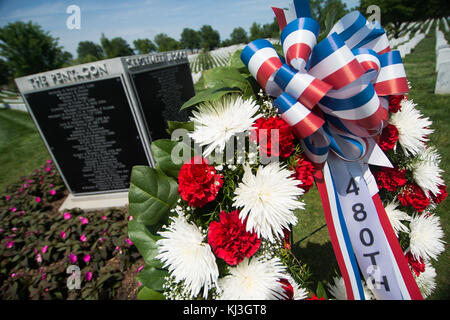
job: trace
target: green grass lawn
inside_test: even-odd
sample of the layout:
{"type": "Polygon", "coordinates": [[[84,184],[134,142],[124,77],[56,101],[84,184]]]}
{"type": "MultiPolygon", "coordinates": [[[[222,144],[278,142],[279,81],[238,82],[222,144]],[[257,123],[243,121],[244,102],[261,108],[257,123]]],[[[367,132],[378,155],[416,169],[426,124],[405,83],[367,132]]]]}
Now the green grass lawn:
{"type": "MultiPolygon", "coordinates": [[[[438,146],[442,157],[442,167],[446,172],[443,176],[448,186],[450,179],[450,149],[448,129],[450,122],[450,114],[447,110],[450,105],[450,96],[438,96],[433,93],[436,79],[435,66],[435,34],[433,26],[429,34],[404,61],[407,74],[412,86],[410,97],[418,104],[418,108],[433,121],[433,128],[435,132],[431,137],[432,143],[438,146]]],[[[16,181],[21,176],[29,173],[40,165],[50,157],[29,115],[20,111],[8,110],[0,110],[0,175],[0,192],[8,184],[16,181]]],[[[310,266],[314,284],[318,281],[330,281],[338,270],[326,226],[294,247],[294,251],[299,258],[310,266]]],[[[313,188],[304,198],[306,209],[298,212],[299,222],[293,231],[294,235],[294,242],[297,242],[325,224],[321,203],[318,196],[317,189],[313,188]]],[[[433,263],[437,272],[437,287],[430,299],[450,299],[449,280],[450,251],[446,245],[447,250],[439,257],[439,261],[433,263]]],[[[436,212],[441,218],[443,228],[446,235],[445,240],[448,245],[450,241],[450,219],[448,215],[450,203],[447,199],[438,208],[436,212]]]]}
{"type": "Polygon", "coordinates": [[[33,170],[40,167],[49,157],[47,150],[29,114],[21,111],[13,110],[0,109],[0,193],[8,184],[18,181],[21,176],[29,174],[33,170]]]}

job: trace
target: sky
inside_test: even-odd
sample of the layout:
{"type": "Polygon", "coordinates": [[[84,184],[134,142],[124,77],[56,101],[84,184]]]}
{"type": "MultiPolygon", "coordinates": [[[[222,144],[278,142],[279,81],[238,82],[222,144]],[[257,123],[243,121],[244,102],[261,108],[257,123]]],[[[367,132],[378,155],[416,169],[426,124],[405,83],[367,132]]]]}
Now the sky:
{"type": "MultiPolygon", "coordinates": [[[[59,44],[76,57],[76,50],[78,42],[87,40],[99,43],[102,31],[107,38],[122,37],[131,45],[134,39],[147,38],[152,40],[157,33],[165,33],[179,41],[182,30],[186,27],[198,30],[203,25],[211,25],[214,29],[219,31],[222,40],[228,38],[234,27],[242,27],[248,31],[253,21],[262,24],[272,22],[274,16],[270,6],[287,7],[292,0],[228,0],[222,1],[212,0],[71,0],[0,0],[0,27],[14,21],[32,21],[39,24],[54,37],[59,37],[59,44]],[[80,9],[80,29],[69,29],[65,23],[70,16],[66,11],[70,5],[77,5],[80,9]]],[[[345,0],[347,7],[351,8],[359,4],[359,0],[345,0]]]]}

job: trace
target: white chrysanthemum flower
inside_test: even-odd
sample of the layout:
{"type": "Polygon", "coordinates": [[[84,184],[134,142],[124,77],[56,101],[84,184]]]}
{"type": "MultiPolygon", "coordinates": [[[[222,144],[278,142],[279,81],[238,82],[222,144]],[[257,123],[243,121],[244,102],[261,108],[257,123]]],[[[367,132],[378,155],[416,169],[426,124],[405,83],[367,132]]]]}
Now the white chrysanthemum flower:
{"type": "Polygon", "coordinates": [[[292,172],[284,168],[280,167],[279,163],[275,162],[264,167],[260,166],[257,171],[256,175],[253,175],[251,168],[246,165],[242,181],[235,190],[234,207],[241,208],[240,215],[242,222],[247,218],[246,227],[248,231],[254,231],[261,237],[267,239],[272,242],[277,238],[282,238],[284,234],[283,228],[289,228],[289,224],[297,224],[297,218],[293,212],[296,209],[303,208],[304,204],[297,199],[303,194],[303,190],[297,187],[301,182],[292,177],[292,172]]]}
{"type": "MultiPolygon", "coordinates": [[[[331,295],[337,300],[348,300],[344,280],[342,277],[334,277],[333,280],[334,284],[328,283],[327,287],[331,295]]],[[[371,291],[366,285],[367,284],[363,283],[363,287],[364,295],[366,300],[375,300],[375,297],[371,291]]]]}
{"type": "Polygon", "coordinates": [[[423,151],[425,148],[424,142],[430,140],[426,137],[435,130],[429,129],[432,123],[428,118],[424,118],[418,109],[415,108],[416,104],[414,104],[412,100],[403,99],[400,103],[402,107],[398,112],[391,115],[389,122],[397,128],[399,132],[399,142],[405,152],[410,154],[415,155],[423,151]]]}
{"type": "Polygon", "coordinates": [[[421,293],[424,299],[431,295],[434,290],[436,287],[436,282],[435,280],[436,276],[436,272],[433,266],[429,262],[425,262],[425,271],[419,274],[417,277],[415,273],[412,273],[414,277],[421,293]]]}
{"type": "Polygon", "coordinates": [[[282,284],[279,280],[286,277],[284,273],[286,269],[279,259],[275,258],[271,260],[262,260],[255,257],[250,260],[246,258],[236,266],[228,268],[230,274],[219,280],[219,285],[222,291],[220,299],[225,300],[268,300],[283,299],[284,289],[282,284]]]}
{"type": "Polygon", "coordinates": [[[300,286],[292,277],[290,274],[286,273],[285,272],[284,278],[288,280],[288,281],[291,285],[293,287],[293,291],[294,295],[293,296],[293,300],[302,300],[306,299],[308,295],[308,291],[300,286]]]}
{"type": "Polygon", "coordinates": [[[255,101],[251,99],[245,100],[240,96],[233,95],[229,95],[217,101],[212,103],[207,102],[199,105],[197,111],[193,111],[193,116],[189,119],[194,122],[194,131],[188,135],[197,143],[201,146],[206,148],[202,154],[207,158],[214,150],[219,151],[224,151],[227,142],[235,135],[251,130],[255,120],[259,118],[256,114],[259,108],[255,101]]]}
{"type": "Polygon", "coordinates": [[[406,213],[398,209],[399,205],[399,203],[395,200],[385,206],[385,210],[391,224],[397,237],[399,232],[403,232],[408,233],[409,229],[400,221],[410,221],[411,217],[406,213]]]}
{"type": "Polygon", "coordinates": [[[198,227],[193,224],[188,222],[184,216],[172,217],[172,223],[167,227],[167,231],[162,231],[158,233],[164,238],[157,241],[158,250],[159,254],[156,258],[160,259],[168,269],[177,282],[183,281],[192,298],[198,296],[203,286],[203,297],[207,298],[209,289],[217,285],[219,273],[215,257],[209,245],[203,242],[204,237],[198,227]]]}
{"type": "Polygon", "coordinates": [[[411,164],[410,169],[412,170],[414,179],[421,189],[430,197],[431,193],[437,195],[440,193],[439,186],[445,184],[444,180],[442,179],[441,174],[443,170],[439,168],[441,158],[438,152],[435,147],[431,147],[426,149],[418,155],[414,162],[411,164]]]}
{"type": "Polygon", "coordinates": [[[410,227],[410,252],[417,261],[420,257],[425,260],[434,259],[445,250],[444,242],[442,239],[444,235],[440,222],[440,218],[434,215],[423,213],[423,214],[414,216],[411,220],[410,227]]]}

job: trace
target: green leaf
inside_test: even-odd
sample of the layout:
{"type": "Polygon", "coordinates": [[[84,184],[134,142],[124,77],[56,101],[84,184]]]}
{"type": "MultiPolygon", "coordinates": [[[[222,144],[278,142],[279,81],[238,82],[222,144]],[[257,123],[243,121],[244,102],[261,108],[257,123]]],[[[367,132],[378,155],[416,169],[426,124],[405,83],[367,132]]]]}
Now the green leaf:
{"type": "Polygon", "coordinates": [[[234,87],[238,88],[242,91],[244,91],[248,85],[248,84],[245,78],[237,69],[228,67],[218,67],[204,71],[203,75],[204,79],[204,84],[206,88],[229,87],[233,88],[234,87]]]}
{"type": "Polygon", "coordinates": [[[230,93],[238,93],[242,91],[238,88],[222,87],[218,88],[209,88],[200,92],[186,102],[181,106],[180,111],[185,109],[207,101],[214,101],[221,98],[223,96],[230,93]]]}
{"type": "Polygon", "coordinates": [[[136,279],[139,281],[146,287],[154,290],[161,291],[163,290],[163,286],[164,282],[165,282],[164,277],[168,276],[168,272],[165,270],[155,268],[153,267],[147,266],[142,270],[140,271],[136,279]]]}
{"type": "Polygon", "coordinates": [[[179,197],[178,190],[178,186],[177,182],[160,171],[146,166],[135,166],[132,171],[129,195],[129,213],[138,221],[148,226],[157,224],[163,218],[168,216],[169,211],[175,204],[179,197]]]}
{"type": "Polygon", "coordinates": [[[138,293],[137,297],[138,297],[139,300],[165,300],[165,298],[163,294],[159,292],[152,289],[146,287],[142,287],[138,293]]]}
{"type": "Polygon", "coordinates": [[[258,93],[262,88],[254,78],[254,77],[250,75],[250,76],[247,77],[247,82],[248,80],[249,85],[243,93],[243,97],[244,99],[248,99],[257,95],[258,93]]]}
{"type": "Polygon", "coordinates": [[[168,127],[167,131],[170,136],[174,130],[182,128],[188,131],[194,131],[194,125],[193,121],[187,122],[169,121],[168,122],[168,127]]]}
{"type": "Polygon", "coordinates": [[[326,292],[323,286],[322,282],[319,281],[317,287],[316,291],[316,295],[318,298],[322,298],[322,297],[326,299],[328,299],[326,292]]]}
{"type": "Polygon", "coordinates": [[[128,235],[131,240],[136,247],[146,263],[146,265],[156,267],[162,267],[162,263],[157,259],[155,258],[158,254],[156,242],[160,237],[152,234],[143,224],[134,219],[128,222],[128,235]]]}
{"type": "Polygon", "coordinates": [[[228,66],[236,69],[243,70],[247,70],[247,69],[244,63],[242,62],[241,57],[242,50],[236,50],[231,56],[228,63],[228,66]]]}
{"type": "Polygon", "coordinates": [[[181,142],[164,139],[159,139],[152,142],[151,147],[152,155],[156,163],[157,168],[158,168],[168,176],[177,179],[180,168],[181,170],[182,163],[176,165],[172,160],[171,153],[172,155],[172,150],[175,146],[181,142]]]}

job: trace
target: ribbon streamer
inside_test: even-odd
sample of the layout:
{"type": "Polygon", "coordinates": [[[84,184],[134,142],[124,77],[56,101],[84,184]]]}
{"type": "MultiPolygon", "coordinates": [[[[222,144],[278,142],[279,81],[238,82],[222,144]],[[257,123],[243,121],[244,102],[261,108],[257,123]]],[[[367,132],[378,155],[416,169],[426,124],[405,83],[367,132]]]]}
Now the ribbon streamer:
{"type": "Polygon", "coordinates": [[[409,91],[405,72],[399,52],[391,50],[385,32],[379,23],[370,23],[357,11],[349,13],[335,24],[326,38],[317,44],[319,25],[311,16],[308,0],[295,0],[289,9],[272,8],[278,21],[281,31],[281,39],[285,60],[279,56],[269,41],[260,39],[251,42],[242,50],[241,59],[267,94],[277,98],[273,101],[282,118],[291,126],[296,137],[300,139],[306,155],[316,166],[315,178],[321,198],[333,248],[344,280],[348,299],[364,299],[361,273],[378,299],[422,299],[422,297],[381,202],[375,180],[369,170],[369,164],[392,166],[372,137],[380,133],[388,118],[388,95],[402,94],[409,91]]]}

